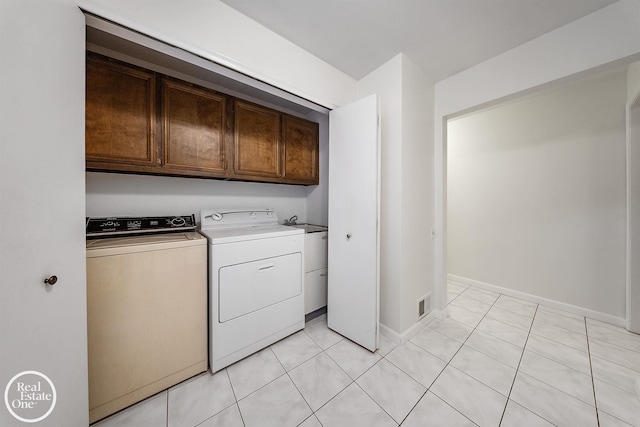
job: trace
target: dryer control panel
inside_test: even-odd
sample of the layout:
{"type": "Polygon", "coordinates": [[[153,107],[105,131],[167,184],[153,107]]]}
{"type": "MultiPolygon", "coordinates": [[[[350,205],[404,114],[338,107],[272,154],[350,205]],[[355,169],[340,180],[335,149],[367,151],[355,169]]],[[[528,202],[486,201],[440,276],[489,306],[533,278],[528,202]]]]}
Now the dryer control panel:
{"type": "Polygon", "coordinates": [[[200,211],[201,227],[202,230],[222,228],[225,227],[243,227],[259,225],[277,225],[278,221],[277,216],[273,209],[269,208],[258,208],[256,209],[211,209],[200,211]]]}

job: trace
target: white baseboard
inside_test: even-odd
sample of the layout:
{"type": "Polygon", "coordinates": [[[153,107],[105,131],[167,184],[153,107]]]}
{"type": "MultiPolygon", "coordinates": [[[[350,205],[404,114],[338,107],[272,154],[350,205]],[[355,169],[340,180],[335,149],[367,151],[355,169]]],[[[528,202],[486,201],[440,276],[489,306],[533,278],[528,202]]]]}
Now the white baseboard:
{"type": "Polygon", "coordinates": [[[465,285],[469,285],[503,294],[546,306],[604,322],[617,326],[626,327],[626,319],[624,318],[604,313],[582,307],[569,304],[511,289],[498,286],[468,278],[451,274],[447,274],[447,280],[465,285]]]}
{"type": "Polygon", "coordinates": [[[399,346],[406,343],[429,323],[436,318],[441,318],[441,310],[432,310],[423,318],[417,322],[401,334],[396,332],[380,322],[380,333],[389,339],[395,344],[399,346]]]}

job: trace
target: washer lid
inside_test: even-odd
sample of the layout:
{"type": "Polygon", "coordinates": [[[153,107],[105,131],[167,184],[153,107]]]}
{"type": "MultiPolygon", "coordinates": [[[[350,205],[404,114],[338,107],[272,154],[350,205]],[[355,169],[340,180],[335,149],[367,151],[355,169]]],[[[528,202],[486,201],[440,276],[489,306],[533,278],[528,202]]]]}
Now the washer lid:
{"type": "Polygon", "coordinates": [[[201,245],[206,245],[206,238],[197,232],[174,232],[149,235],[122,237],[114,237],[101,239],[87,240],[86,244],[87,258],[110,255],[170,249],[201,245]]]}

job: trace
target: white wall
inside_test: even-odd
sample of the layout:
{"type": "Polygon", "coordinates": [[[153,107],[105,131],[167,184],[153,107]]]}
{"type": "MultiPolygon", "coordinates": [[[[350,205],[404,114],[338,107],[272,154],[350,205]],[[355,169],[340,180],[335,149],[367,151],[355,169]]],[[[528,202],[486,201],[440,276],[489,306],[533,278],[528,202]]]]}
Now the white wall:
{"type": "Polygon", "coordinates": [[[639,62],[635,62],[629,66],[627,78],[627,99],[630,104],[635,98],[640,91],[640,60],[639,62]]]}
{"type": "Polygon", "coordinates": [[[446,155],[446,135],[444,124],[447,118],[514,95],[581,73],[618,61],[628,61],[640,55],[640,3],[636,0],[623,0],[551,32],[436,84],[435,89],[435,163],[435,197],[436,247],[435,260],[436,304],[443,309],[446,305],[446,155]]]}
{"type": "Polygon", "coordinates": [[[625,212],[626,208],[625,177],[625,129],[626,67],[603,75],[582,80],[449,121],[447,130],[448,166],[447,198],[448,214],[448,273],[502,287],[620,317],[625,316],[625,212]]]}
{"type": "Polygon", "coordinates": [[[627,155],[627,282],[627,328],[633,332],[640,333],[640,62],[635,62],[628,68],[627,89],[627,139],[626,143],[627,155]]]}
{"type": "Polygon", "coordinates": [[[402,114],[403,129],[401,167],[402,181],[401,185],[402,209],[401,225],[402,261],[402,285],[405,289],[399,309],[402,316],[400,331],[405,331],[417,321],[417,300],[433,290],[434,242],[431,238],[431,228],[434,224],[433,163],[433,119],[434,85],[427,75],[413,62],[403,55],[402,114]]]}
{"type": "Polygon", "coordinates": [[[175,215],[198,214],[201,209],[212,208],[274,208],[280,222],[294,215],[298,216],[300,222],[305,221],[307,216],[306,200],[307,192],[306,187],[274,184],[237,182],[204,179],[87,172],[86,177],[86,215],[94,217],[109,216],[136,216],[175,215]]]}
{"type": "Polygon", "coordinates": [[[401,267],[401,224],[399,220],[401,195],[399,190],[402,182],[400,177],[402,134],[402,55],[397,55],[358,82],[358,94],[360,98],[377,93],[380,113],[381,150],[380,155],[380,270],[380,320],[382,324],[397,332],[402,332],[400,319],[401,315],[402,272],[401,267]]]}
{"type": "Polygon", "coordinates": [[[208,59],[330,108],[342,105],[355,99],[356,89],[355,80],[280,36],[255,22],[218,0],[156,0],[152,1],[138,0],[78,0],[78,4],[87,11],[208,59]]]}
{"type": "Polygon", "coordinates": [[[399,54],[365,77],[358,84],[358,96],[363,97],[374,93],[378,93],[381,127],[380,288],[380,307],[381,323],[397,334],[403,334],[417,321],[417,299],[433,288],[432,264],[433,244],[429,237],[432,216],[431,169],[433,85],[423,72],[403,54],[399,54]]]}

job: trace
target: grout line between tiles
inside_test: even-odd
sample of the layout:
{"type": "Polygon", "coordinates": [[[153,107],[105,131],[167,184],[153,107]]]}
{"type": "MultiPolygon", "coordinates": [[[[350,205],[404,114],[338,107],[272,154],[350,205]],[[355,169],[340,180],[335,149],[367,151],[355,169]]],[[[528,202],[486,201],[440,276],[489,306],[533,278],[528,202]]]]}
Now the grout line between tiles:
{"type": "Polygon", "coordinates": [[[167,388],[166,393],[166,403],[165,401],[166,407],[165,405],[166,413],[166,427],[169,427],[169,391],[167,388]]]}
{"type": "Polygon", "coordinates": [[[593,373],[592,359],[591,357],[590,346],[587,321],[585,316],[584,320],[585,328],[585,332],[587,343],[587,348],[589,359],[589,367],[591,376],[591,380],[593,393],[596,416],[597,425],[600,426],[599,414],[598,409],[597,399],[595,387],[595,381],[593,373]]]}
{"type": "MultiPolygon", "coordinates": [[[[444,367],[436,377],[431,383],[431,384],[412,408],[404,418],[400,424],[401,425],[412,412],[430,389],[437,381],[446,368],[450,365],[451,360],[453,360],[458,353],[462,348],[468,340],[470,336],[474,333],[478,325],[483,321],[487,314],[490,309],[494,306],[497,301],[498,297],[491,305],[487,311],[465,339],[460,347],[456,351],[449,359],[444,367]]],[[[443,399],[440,398],[437,394],[433,393],[435,396],[444,402],[466,418],[470,419],[462,413],[443,399]]],[[[472,287],[468,286],[465,290],[460,293],[456,298],[463,294],[466,291],[472,287]]],[[[453,300],[447,304],[448,306],[453,300]]],[[[427,328],[428,324],[424,326],[427,328]]],[[[469,326],[468,324],[464,326],[469,326]]],[[[455,368],[452,364],[451,366],[455,368]]],[[[459,322],[460,323],[464,325],[463,323],[459,322]]]]}
{"type": "MultiPolygon", "coordinates": [[[[532,321],[530,325],[529,329],[518,364],[516,368],[516,372],[515,374],[509,391],[504,409],[500,419],[499,425],[501,425],[506,411],[514,385],[520,369],[521,362],[524,356],[524,352],[525,352],[529,337],[531,335],[531,331],[538,310],[538,306],[536,305],[532,321]]],[[[539,417],[543,418],[542,416],[536,413],[539,417]]]]}

